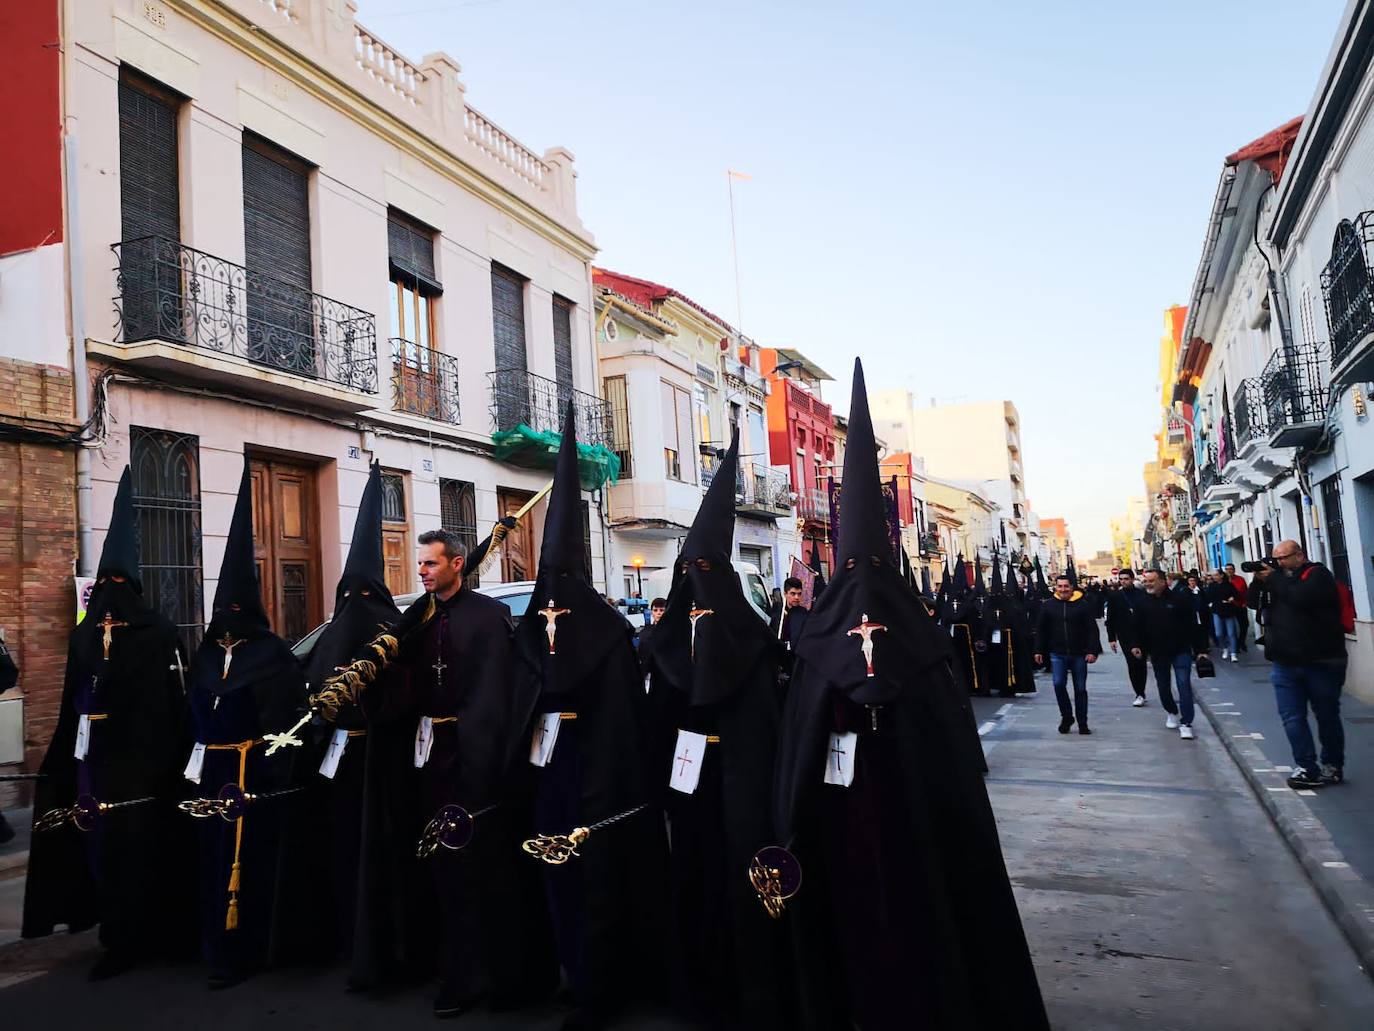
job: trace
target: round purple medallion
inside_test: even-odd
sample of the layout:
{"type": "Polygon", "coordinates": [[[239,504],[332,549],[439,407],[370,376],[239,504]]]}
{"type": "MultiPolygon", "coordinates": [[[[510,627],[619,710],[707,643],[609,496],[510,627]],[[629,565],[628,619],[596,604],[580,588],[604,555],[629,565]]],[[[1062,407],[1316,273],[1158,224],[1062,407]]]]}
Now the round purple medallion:
{"type": "Polygon", "coordinates": [[[796,857],[782,846],[767,846],[755,853],[754,861],[768,869],[777,871],[780,893],[783,899],[791,898],[799,891],[802,881],[802,868],[796,857]]]}
{"type": "Polygon", "coordinates": [[[467,846],[472,839],[474,831],[474,820],[468,811],[456,804],[450,804],[442,807],[437,817],[441,824],[439,843],[450,850],[459,850],[467,846]]]}
{"type": "Polygon", "coordinates": [[[218,795],[218,799],[226,805],[221,815],[227,822],[233,822],[243,816],[247,805],[247,800],[243,791],[234,783],[223,785],[218,795]]]}
{"type": "Polygon", "coordinates": [[[97,823],[100,810],[98,801],[92,796],[88,794],[83,794],[77,797],[73,822],[78,829],[84,832],[92,831],[97,823]]]}

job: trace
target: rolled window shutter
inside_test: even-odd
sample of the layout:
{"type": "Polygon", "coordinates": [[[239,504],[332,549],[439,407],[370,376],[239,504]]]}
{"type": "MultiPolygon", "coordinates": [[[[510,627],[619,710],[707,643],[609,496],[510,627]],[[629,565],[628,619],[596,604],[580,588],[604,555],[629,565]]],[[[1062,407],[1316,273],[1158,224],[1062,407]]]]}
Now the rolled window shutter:
{"type": "Polygon", "coordinates": [[[172,100],[154,94],[156,87],[125,72],[118,85],[121,213],[121,236],[125,241],[147,236],[158,236],[176,243],[180,240],[177,129],[177,106],[172,100]]]}

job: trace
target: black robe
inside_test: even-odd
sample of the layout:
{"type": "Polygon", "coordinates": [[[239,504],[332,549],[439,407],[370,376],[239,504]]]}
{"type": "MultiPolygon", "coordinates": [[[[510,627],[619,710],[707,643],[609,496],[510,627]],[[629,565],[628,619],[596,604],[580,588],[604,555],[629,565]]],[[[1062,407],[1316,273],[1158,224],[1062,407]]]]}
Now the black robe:
{"type": "Polygon", "coordinates": [[[982,668],[987,691],[1006,697],[1035,691],[1030,654],[1026,651],[1030,645],[1024,612],[1014,599],[1004,596],[992,596],[984,603],[983,634],[984,647],[982,668]]]}
{"type": "MultiPolygon", "coordinates": [[[[404,670],[389,668],[366,695],[367,705],[356,702],[343,705],[333,720],[316,727],[316,751],[327,757],[336,736],[342,748],[330,778],[323,757],[319,766],[327,848],[325,852],[332,891],[337,947],[348,963],[348,985],[355,990],[369,989],[395,979],[419,963],[425,950],[415,941],[416,915],[407,893],[417,874],[414,843],[419,830],[412,751],[413,722],[406,695],[404,670]]],[[[305,674],[308,692],[314,693],[380,631],[395,624],[400,615],[384,586],[345,575],[338,588],[333,618],[306,661],[305,674]]]]}
{"type": "MultiPolygon", "coordinates": [[[[251,802],[239,821],[213,817],[197,820],[200,833],[200,908],[202,949],[213,979],[235,980],[276,961],[299,958],[330,933],[325,894],[311,891],[302,871],[311,860],[309,834],[297,832],[302,826],[313,826],[321,808],[316,800],[297,792],[251,802]]],[[[231,785],[259,795],[312,784],[319,757],[316,749],[286,747],[269,757],[263,735],[287,730],[306,709],[306,691],[301,669],[284,642],[253,619],[213,619],[196,655],[189,699],[196,742],[207,745],[196,795],[213,799],[231,785]],[[227,678],[223,670],[224,651],[216,642],[227,633],[237,641],[227,678]]]]}
{"type": "Polygon", "coordinates": [[[661,726],[656,773],[665,787],[679,758],[676,748],[679,729],[708,736],[697,787],[691,794],[669,788],[664,794],[672,847],[670,861],[672,992],[678,1010],[713,1028],[787,1028],[794,1022],[785,922],[769,918],[746,876],[758,849],[774,844],[771,802],[780,708],[776,687],[780,660],[790,659],[744,600],[731,569],[724,565],[704,575],[696,569],[678,580],[659,629],[654,656],[651,701],[661,726]],[[713,614],[699,618],[693,650],[690,610],[696,606],[713,608],[713,614]],[[716,582],[693,586],[689,577],[716,582]]]}
{"type": "MultiPolygon", "coordinates": [[[[432,820],[443,806],[457,804],[474,816],[472,841],[462,849],[439,848],[425,861],[438,903],[439,975],[445,986],[465,999],[490,991],[504,1001],[550,988],[554,981],[546,918],[538,901],[540,887],[536,869],[520,851],[521,814],[528,814],[528,794],[512,789],[508,774],[516,744],[511,688],[513,671],[509,609],[501,603],[464,587],[446,601],[436,601],[433,614],[403,645],[399,663],[407,671],[412,697],[410,737],[413,746],[421,717],[433,719],[431,752],[419,771],[419,804],[422,822],[432,820]]],[[[414,604],[428,607],[429,595],[414,604]]]]}
{"type": "Polygon", "coordinates": [[[662,993],[667,846],[661,816],[662,770],[654,770],[648,702],[628,623],[605,603],[591,585],[554,573],[547,581],[557,582],[557,608],[568,610],[556,619],[557,651],[552,654],[539,608],[547,598],[539,594],[515,632],[517,659],[515,698],[519,713],[515,780],[531,778],[534,806],[526,839],[540,833],[565,834],[641,807],[635,814],[593,832],[567,864],[541,865],[558,958],[572,985],[579,1007],[594,1019],[634,1001],[659,997],[662,993]],[[552,754],[543,768],[529,763],[529,747],[545,713],[563,713],[552,754]]]}
{"type": "Polygon", "coordinates": [[[951,674],[945,640],[891,566],[850,571],[836,577],[825,600],[844,601],[853,571],[870,578],[861,594],[865,612],[851,612],[843,605],[813,612],[785,709],[774,808],[780,839],[796,854],[805,873],[802,890],[790,903],[802,960],[798,978],[804,1028],[825,1029],[859,1026],[865,1030],[1048,1028],[965,715],[951,674]],[[856,772],[849,788],[823,783],[833,732],[857,734],[856,772]],[[850,623],[862,615],[895,629],[873,635],[875,676],[866,678],[857,640],[845,636],[850,623]]]}
{"type": "Polygon", "coordinates": [[[967,595],[952,602],[946,625],[949,633],[953,657],[953,667],[958,681],[966,692],[973,695],[987,695],[985,626],[981,601],[971,595],[967,595]]]}
{"type": "Polygon", "coordinates": [[[36,819],[87,794],[98,802],[117,803],[151,797],[156,801],[100,814],[91,830],[82,832],[73,824],[33,835],[25,893],[22,933],[25,938],[47,935],[60,923],[75,933],[99,922],[101,945],[132,958],[185,954],[194,940],[189,873],[194,844],[173,808],[181,793],[180,773],[186,756],[185,699],[175,626],[145,604],[128,583],[104,582],[98,585],[89,602],[87,618],[71,634],[61,705],[56,729],[40,769],[33,807],[36,819]],[[92,713],[85,761],[74,758],[80,715],[92,713]],[[107,613],[127,626],[113,628],[108,662],[104,659],[103,630],[97,625],[107,613]]]}

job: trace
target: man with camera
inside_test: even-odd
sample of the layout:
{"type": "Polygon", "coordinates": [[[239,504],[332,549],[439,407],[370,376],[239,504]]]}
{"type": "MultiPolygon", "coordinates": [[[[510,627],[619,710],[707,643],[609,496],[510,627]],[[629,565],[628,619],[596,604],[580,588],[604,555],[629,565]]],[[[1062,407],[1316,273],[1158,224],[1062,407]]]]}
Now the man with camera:
{"type": "Polygon", "coordinates": [[[1296,767],[1287,784],[1296,789],[1312,789],[1343,782],[1344,734],[1340,716],[1340,701],[1347,665],[1340,592],[1333,574],[1324,566],[1309,561],[1300,543],[1286,539],[1275,546],[1269,559],[1241,564],[1244,571],[1254,573],[1247,600],[1249,607],[1263,611],[1265,657],[1271,662],[1270,678],[1296,767]],[[1316,719],[1321,748],[1320,765],[1307,716],[1309,704],[1316,719]]]}

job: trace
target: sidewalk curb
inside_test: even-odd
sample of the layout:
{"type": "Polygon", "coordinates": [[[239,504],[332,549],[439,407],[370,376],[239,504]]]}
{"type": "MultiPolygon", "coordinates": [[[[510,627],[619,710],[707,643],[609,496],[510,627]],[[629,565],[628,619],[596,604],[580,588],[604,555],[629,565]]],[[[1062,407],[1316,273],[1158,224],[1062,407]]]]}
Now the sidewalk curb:
{"type": "Polygon", "coordinates": [[[1248,736],[1235,736],[1244,729],[1238,720],[1214,709],[1207,699],[1207,684],[1194,680],[1196,701],[1247,783],[1301,865],[1308,878],[1355,951],[1365,973],[1374,980],[1374,888],[1350,866],[1321,821],[1314,814],[1303,798],[1287,787],[1283,773],[1257,773],[1254,768],[1274,765],[1248,736]]]}

